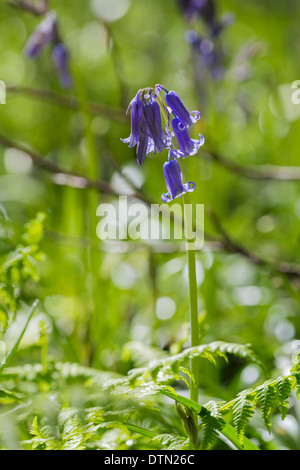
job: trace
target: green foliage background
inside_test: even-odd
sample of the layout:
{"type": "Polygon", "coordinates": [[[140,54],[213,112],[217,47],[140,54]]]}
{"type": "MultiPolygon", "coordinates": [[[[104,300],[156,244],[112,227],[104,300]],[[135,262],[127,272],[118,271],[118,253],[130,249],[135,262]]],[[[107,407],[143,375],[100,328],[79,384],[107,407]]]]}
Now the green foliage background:
{"type": "MultiPolygon", "coordinates": [[[[136,164],[135,153],[119,140],[131,132],[124,112],[138,89],[159,83],[179,93],[188,109],[200,109],[202,116],[192,132],[205,135],[205,145],[198,155],[186,160],[185,174],[198,184],[191,201],[206,205],[205,226],[208,235],[203,252],[197,252],[200,344],[216,342],[249,344],[261,362],[244,362],[254,357],[226,350],[227,361],[201,354],[200,404],[216,399],[226,410],[236,406],[236,413],[225,417],[235,426],[243,444],[244,433],[261,449],[300,449],[300,406],[293,390],[297,390],[298,371],[283,383],[277,377],[286,376],[297,362],[295,354],[300,345],[299,274],[283,274],[300,264],[299,245],[300,198],[298,181],[246,177],[240,167],[268,171],[274,167],[297,167],[299,163],[300,107],[291,103],[291,83],[300,78],[300,6],[296,0],[248,1],[216,0],[218,16],[231,12],[235,21],[219,36],[224,55],[225,76],[221,81],[214,81],[206,69],[201,83],[194,81],[194,66],[184,32],[189,28],[173,0],[131,1],[127,12],[112,23],[96,15],[89,0],[51,0],[51,8],[57,12],[61,34],[70,52],[73,83],[71,90],[61,91],[48,49],[34,62],[22,53],[27,40],[39,20],[27,13],[21,12],[1,0],[0,31],[0,77],[7,85],[7,103],[0,106],[0,281],[1,361],[16,341],[35,298],[41,301],[15,353],[0,377],[0,448],[81,448],[122,449],[183,448],[191,446],[171,398],[155,394],[161,385],[151,373],[128,392],[122,381],[131,368],[144,367],[149,371],[150,360],[161,360],[188,347],[188,313],[186,257],[182,252],[160,253],[140,241],[129,243],[124,251],[111,252],[96,236],[96,206],[116,199],[113,195],[91,189],[70,187],[79,183],[42,169],[15,146],[26,147],[61,167],[110,183],[116,191],[128,189],[118,170],[129,176],[141,191],[158,204],[165,189],[162,167],[167,155],[147,159],[142,169],[136,164]],[[30,88],[77,97],[79,109],[71,109],[28,93],[30,88]],[[263,398],[261,390],[226,407],[241,391],[258,387],[270,379],[277,398],[263,398]],[[87,101],[104,105],[98,113],[88,113],[87,101]],[[239,414],[241,410],[253,418],[248,427],[239,414]],[[161,298],[170,311],[158,313],[161,298]],[[238,164],[238,168],[226,168],[224,161],[238,164]],[[148,393],[138,389],[149,381],[148,393]],[[1,134],[11,141],[5,146],[1,134]],[[111,392],[119,383],[121,392],[111,392]],[[289,415],[281,422],[280,412],[289,415]]],[[[183,396],[188,396],[187,387],[179,378],[187,369],[169,369],[161,382],[171,385],[183,396]]],[[[230,448],[224,440],[204,432],[213,449],[230,448]]],[[[200,19],[192,26],[203,35],[207,32],[200,19]]],[[[211,432],[221,427],[217,421],[211,432]]]]}

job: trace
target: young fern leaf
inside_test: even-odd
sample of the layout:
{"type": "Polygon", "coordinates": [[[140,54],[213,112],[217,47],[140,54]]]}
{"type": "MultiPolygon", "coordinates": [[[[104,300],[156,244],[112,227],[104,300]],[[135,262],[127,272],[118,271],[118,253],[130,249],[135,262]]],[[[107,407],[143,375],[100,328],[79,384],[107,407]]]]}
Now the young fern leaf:
{"type": "Polygon", "coordinates": [[[234,402],[232,410],[233,414],[233,421],[234,427],[242,445],[244,442],[245,431],[249,421],[252,417],[254,413],[255,409],[255,403],[254,403],[248,399],[249,392],[245,391],[240,393],[234,402]]]}
{"type": "Polygon", "coordinates": [[[295,378],[293,377],[279,377],[277,381],[278,386],[278,390],[279,408],[281,415],[281,419],[284,420],[287,415],[289,408],[289,404],[288,399],[292,392],[295,386],[295,378]]]}
{"type": "Polygon", "coordinates": [[[206,450],[213,445],[214,445],[219,436],[217,432],[222,430],[225,424],[220,412],[219,413],[219,408],[222,403],[219,403],[214,401],[210,401],[204,405],[203,411],[200,413],[201,423],[203,427],[204,432],[204,436],[201,445],[201,450],[206,450]]]}
{"type": "Polygon", "coordinates": [[[257,392],[256,399],[261,409],[261,414],[264,420],[265,425],[270,434],[271,431],[271,416],[273,411],[278,403],[278,398],[276,389],[275,384],[267,382],[260,387],[259,387],[257,392]]]}
{"type": "Polygon", "coordinates": [[[281,376],[276,379],[267,381],[255,389],[243,390],[235,399],[221,407],[220,410],[223,414],[230,410],[233,412],[233,421],[235,429],[242,443],[243,441],[246,427],[253,414],[256,407],[259,406],[261,410],[261,414],[267,429],[270,433],[271,427],[271,416],[274,411],[279,409],[282,419],[286,418],[289,408],[289,404],[288,399],[293,391],[299,389],[300,378],[299,367],[298,365],[291,370],[291,374],[286,376],[281,376]]]}

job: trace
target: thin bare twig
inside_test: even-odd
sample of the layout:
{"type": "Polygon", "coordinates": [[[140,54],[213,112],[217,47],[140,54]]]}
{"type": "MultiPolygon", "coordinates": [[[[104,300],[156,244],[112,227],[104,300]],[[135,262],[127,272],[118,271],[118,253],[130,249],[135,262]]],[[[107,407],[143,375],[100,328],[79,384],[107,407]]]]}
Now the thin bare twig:
{"type": "Polygon", "coordinates": [[[253,263],[267,268],[270,268],[274,271],[276,271],[286,276],[291,279],[296,278],[300,278],[300,266],[296,264],[290,263],[283,261],[273,260],[268,260],[255,253],[248,249],[244,247],[232,238],[227,232],[221,222],[219,218],[216,214],[211,207],[206,207],[206,211],[210,217],[214,224],[218,232],[222,236],[221,242],[225,251],[242,255],[253,263]]]}
{"type": "Polygon", "coordinates": [[[266,164],[257,166],[249,165],[241,165],[226,158],[211,150],[207,150],[205,151],[201,151],[201,156],[206,159],[211,159],[220,165],[232,172],[240,176],[250,179],[255,180],[259,180],[288,181],[300,181],[300,167],[288,166],[282,166],[272,165],[266,164]]]}
{"type": "MultiPolygon", "coordinates": [[[[53,179],[56,183],[78,188],[92,188],[104,193],[112,195],[119,195],[108,182],[102,180],[89,178],[80,172],[62,167],[62,166],[43,157],[43,156],[24,145],[16,143],[9,139],[0,132],[0,144],[6,147],[14,148],[23,152],[31,157],[33,163],[38,167],[49,172],[53,175],[53,179]]],[[[136,197],[143,200],[142,194],[133,194],[132,197],[136,197]]]]}
{"type": "MultiPolygon", "coordinates": [[[[79,105],[78,100],[74,97],[70,95],[54,92],[49,90],[45,90],[36,88],[17,86],[7,86],[7,92],[13,94],[23,94],[31,97],[37,99],[46,101],[55,105],[58,105],[66,108],[75,110],[79,110],[79,105]]],[[[129,119],[123,110],[98,103],[89,101],[88,104],[89,112],[94,115],[104,116],[109,119],[124,123],[129,122],[129,119]]]]}

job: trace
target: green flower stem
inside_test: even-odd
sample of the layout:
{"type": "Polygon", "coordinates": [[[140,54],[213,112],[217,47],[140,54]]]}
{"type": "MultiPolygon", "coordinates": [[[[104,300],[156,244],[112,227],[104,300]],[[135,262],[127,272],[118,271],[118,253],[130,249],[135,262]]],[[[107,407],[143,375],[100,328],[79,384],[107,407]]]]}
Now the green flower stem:
{"type": "MultiPolygon", "coordinates": [[[[198,346],[199,344],[198,319],[198,301],[197,286],[196,263],[196,252],[193,248],[193,243],[195,242],[189,240],[188,228],[193,226],[193,220],[192,211],[188,210],[185,206],[191,207],[190,195],[187,192],[184,197],[185,234],[187,243],[188,280],[189,278],[189,309],[190,331],[190,339],[191,347],[198,346]]],[[[195,357],[190,360],[190,368],[193,379],[190,385],[190,399],[197,403],[198,403],[199,375],[199,358],[195,357]]],[[[195,416],[195,423],[197,419],[195,416]]]]}

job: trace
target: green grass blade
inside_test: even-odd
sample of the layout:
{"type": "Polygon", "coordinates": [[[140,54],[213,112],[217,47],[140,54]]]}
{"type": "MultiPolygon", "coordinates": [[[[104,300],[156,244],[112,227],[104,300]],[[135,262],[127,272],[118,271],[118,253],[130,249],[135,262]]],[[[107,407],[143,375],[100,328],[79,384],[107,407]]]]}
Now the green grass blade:
{"type": "Polygon", "coordinates": [[[131,424],[124,422],[120,423],[127,427],[127,429],[131,431],[142,435],[148,437],[152,439],[156,437],[157,435],[157,434],[149,430],[136,425],[131,424]]]}
{"type": "Polygon", "coordinates": [[[8,364],[9,364],[16,352],[29,323],[31,320],[36,309],[38,305],[39,301],[36,299],[33,304],[30,310],[25,324],[17,339],[12,347],[5,357],[1,364],[0,365],[0,374],[8,364]]]}

